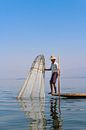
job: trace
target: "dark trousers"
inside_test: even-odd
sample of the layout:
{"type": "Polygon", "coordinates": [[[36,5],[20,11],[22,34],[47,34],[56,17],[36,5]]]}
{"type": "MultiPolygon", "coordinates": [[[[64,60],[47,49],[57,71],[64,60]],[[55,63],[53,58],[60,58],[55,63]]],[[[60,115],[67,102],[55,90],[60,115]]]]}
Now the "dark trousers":
{"type": "Polygon", "coordinates": [[[56,72],[54,72],[51,77],[50,81],[51,93],[53,93],[53,86],[54,88],[55,94],[57,92],[56,85],[55,86],[58,75],[58,73],[56,72]]]}

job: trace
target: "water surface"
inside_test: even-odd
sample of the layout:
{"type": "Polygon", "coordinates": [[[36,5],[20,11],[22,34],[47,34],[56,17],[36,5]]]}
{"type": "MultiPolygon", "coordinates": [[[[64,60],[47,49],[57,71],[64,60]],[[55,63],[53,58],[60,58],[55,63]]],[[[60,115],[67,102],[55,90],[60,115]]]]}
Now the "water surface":
{"type": "MultiPolygon", "coordinates": [[[[60,101],[58,97],[53,97],[49,95],[48,96],[49,89],[49,85],[47,82],[46,87],[46,96],[45,100],[43,99],[37,99],[21,100],[17,100],[16,97],[17,96],[19,91],[22,86],[24,81],[22,80],[13,80],[9,79],[11,80],[0,80],[0,130],[86,130],[86,113],[85,115],[86,109],[86,99],[69,99],[61,98],[60,101]]],[[[86,79],[84,78],[80,78],[78,79],[61,79],[61,91],[64,92],[86,92],[86,79]]]]}

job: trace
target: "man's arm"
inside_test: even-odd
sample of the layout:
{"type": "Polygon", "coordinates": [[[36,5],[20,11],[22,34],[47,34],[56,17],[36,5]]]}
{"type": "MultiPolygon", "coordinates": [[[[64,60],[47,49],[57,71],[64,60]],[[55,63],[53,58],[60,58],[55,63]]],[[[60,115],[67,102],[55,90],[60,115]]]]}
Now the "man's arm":
{"type": "Polygon", "coordinates": [[[51,67],[50,69],[46,69],[45,67],[45,71],[51,71],[51,67]]]}

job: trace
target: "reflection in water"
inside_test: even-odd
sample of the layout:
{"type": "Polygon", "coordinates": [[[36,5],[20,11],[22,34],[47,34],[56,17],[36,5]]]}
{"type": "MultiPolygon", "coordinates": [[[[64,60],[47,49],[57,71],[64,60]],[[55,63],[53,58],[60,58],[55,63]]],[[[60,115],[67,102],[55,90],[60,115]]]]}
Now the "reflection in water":
{"type": "Polygon", "coordinates": [[[55,98],[51,98],[50,100],[50,104],[49,101],[47,105],[51,106],[50,107],[50,110],[49,107],[45,108],[45,103],[44,99],[32,99],[32,98],[28,100],[19,100],[19,102],[23,111],[24,111],[28,120],[29,130],[49,130],[47,129],[54,130],[62,130],[61,119],[60,103],[60,97],[59,99],[55,98]],[[47,109],[47,113],[46,114],[45,109],[47,109]]]}
{"type": "Polygon", "coordinates": [[[32,130],[41,130],[39,129],[44,130],[46,125],[45,122],[46,124],[46,122],[44,114],[44,100],[42,99],[38,100],[40,99],[30,99],[28,100],[19,100],[20,103],[22,108],[23,108],[23,112],[24,110],[26,114],[26,116],[28,119],[29,125],[29,129],[32,130]]]}
{"type": "Polygon", "coordinates": [[[50,103],[51,104],[50,109],[50,113],[51,111],[50,115],[52,119],[53,122],[52,123],[53,127],[52,125],[53,129],[54,130],[62,130],[61,125],[62,127],[61,121],[61,117],[59,116],[61,116],[60,103],[60,98],[56,99],[58,98],[51,98],[50,103]],[[59,106],[57,106],[57,105],[58,105],[59,106]],[[57,108],[58,107],[58,110],[57,108]]]}

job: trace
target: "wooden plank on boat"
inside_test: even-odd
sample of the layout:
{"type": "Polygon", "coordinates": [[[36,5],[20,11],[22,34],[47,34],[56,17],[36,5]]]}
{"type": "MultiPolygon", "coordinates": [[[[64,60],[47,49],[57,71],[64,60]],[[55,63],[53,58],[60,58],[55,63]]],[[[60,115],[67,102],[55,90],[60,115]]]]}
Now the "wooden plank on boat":
{"type": "MultiPolygon", "coordinates": [[[[61,97],[74,98],[86,98],[86,93],[61,93],[60,95],[61,97]]],[[[59,94],[57,93],[53,93],[52,96],[59,96],[59,94]]]]}

